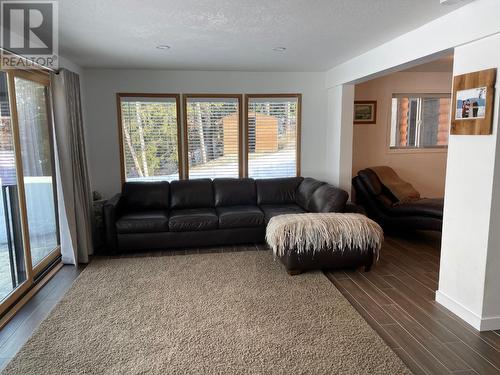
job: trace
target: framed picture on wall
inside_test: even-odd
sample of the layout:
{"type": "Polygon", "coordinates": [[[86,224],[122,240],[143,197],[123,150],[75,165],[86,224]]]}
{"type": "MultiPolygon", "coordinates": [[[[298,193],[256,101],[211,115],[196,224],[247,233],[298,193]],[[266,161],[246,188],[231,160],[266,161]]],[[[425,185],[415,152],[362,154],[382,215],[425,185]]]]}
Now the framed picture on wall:
{"type": "Polygon", "coordinates": [[[354,101],[354,124],[376,124],[377,105],[377,101],[354,101]]]}
{"type": "Polygon", "coordinates": [[[454,77],[453,92],[453,100],[451,124],[451,134],[456,135],[487,135],[492,134],[493,106],[495,91],[496,73],[496,69],[490,69],[466,74],[454,77]]]}

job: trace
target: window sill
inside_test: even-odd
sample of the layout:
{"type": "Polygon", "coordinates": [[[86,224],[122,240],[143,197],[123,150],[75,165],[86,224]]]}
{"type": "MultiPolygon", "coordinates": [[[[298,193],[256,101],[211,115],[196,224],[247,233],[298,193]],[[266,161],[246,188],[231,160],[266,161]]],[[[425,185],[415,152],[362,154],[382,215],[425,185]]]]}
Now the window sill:
{"type": "Polygon", "coordinates": [[[388,154],[405,154],[438,153],[442,153],[446,154],[448,150],[447,146],[443,147],[439,147],[419,148],[389,148],[387,151],[388,154]]]}

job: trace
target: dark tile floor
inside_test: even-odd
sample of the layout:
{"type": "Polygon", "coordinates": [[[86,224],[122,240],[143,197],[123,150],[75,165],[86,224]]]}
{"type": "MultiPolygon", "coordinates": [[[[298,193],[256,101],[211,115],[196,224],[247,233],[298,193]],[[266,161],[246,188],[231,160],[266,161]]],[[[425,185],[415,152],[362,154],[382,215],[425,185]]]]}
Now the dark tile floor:
{"type": "Polygon", "coordinates": [[[440,235],[433,233],[418,233],[413,235],[397,236],[387,236],[381,254],[380,261],[370,272],[354,271],[327,272],[326,275],[367,321],[402,359],[415,374],[500,374],[500,332],[478,332],[466,323],[435,302],[435,292],[438,286],[440,235]]]}

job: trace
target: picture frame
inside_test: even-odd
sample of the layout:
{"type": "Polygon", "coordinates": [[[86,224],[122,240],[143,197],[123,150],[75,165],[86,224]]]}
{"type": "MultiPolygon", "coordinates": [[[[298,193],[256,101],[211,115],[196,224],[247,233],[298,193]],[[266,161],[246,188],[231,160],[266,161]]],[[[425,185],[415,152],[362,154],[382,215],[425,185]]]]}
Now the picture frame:
{"type": "Polygon", "coordinates": [[[465,74],[454,77],[453,84],[452,110],[450,134],[455,135],[488,135],[492,134],[495,88],[497,68],[489,69],[465,74]]]}
{"type": "Polygon", "coordinates": [[[353,117],[354,121],[354,124],[376,124],[377,116],[377,101],[357,100],[359,101],[354,101],[354,113],[353,117]]]}

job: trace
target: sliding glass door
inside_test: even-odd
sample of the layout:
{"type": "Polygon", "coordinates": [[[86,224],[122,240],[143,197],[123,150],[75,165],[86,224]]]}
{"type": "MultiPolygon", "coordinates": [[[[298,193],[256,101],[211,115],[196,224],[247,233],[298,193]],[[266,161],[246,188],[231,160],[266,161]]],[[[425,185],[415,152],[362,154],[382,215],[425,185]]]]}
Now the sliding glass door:
{"type": "Polygon", "coordinates": [[[6,73],[0,71],[0,183],[1,187],[0,194],[1,201],[0,206],[0,300],[4,300],[8,297],[27,280],[26,266],[21,223],[20,204],[14,142],[13,125],[8,87],[8,78],[6,73]]]}
{"type": "Polygon", "coordinates": [[[0,71],[0,187],[0,314],[32,285],[34,280],[59,254],[59,243],[54,171],[53,142],[48,76],[40,73],[16,71],[0,71]]]}
{"type": "Polygon", "coordinates": [[[48,97],[48,88],[45,84],[16,76],[14,78],[21,153],[27,219],[28,223],[31,258],[33,268],[53,252],[58,247],[58,236],[55,203],[51,129],[49,116],[48,97]]]}

